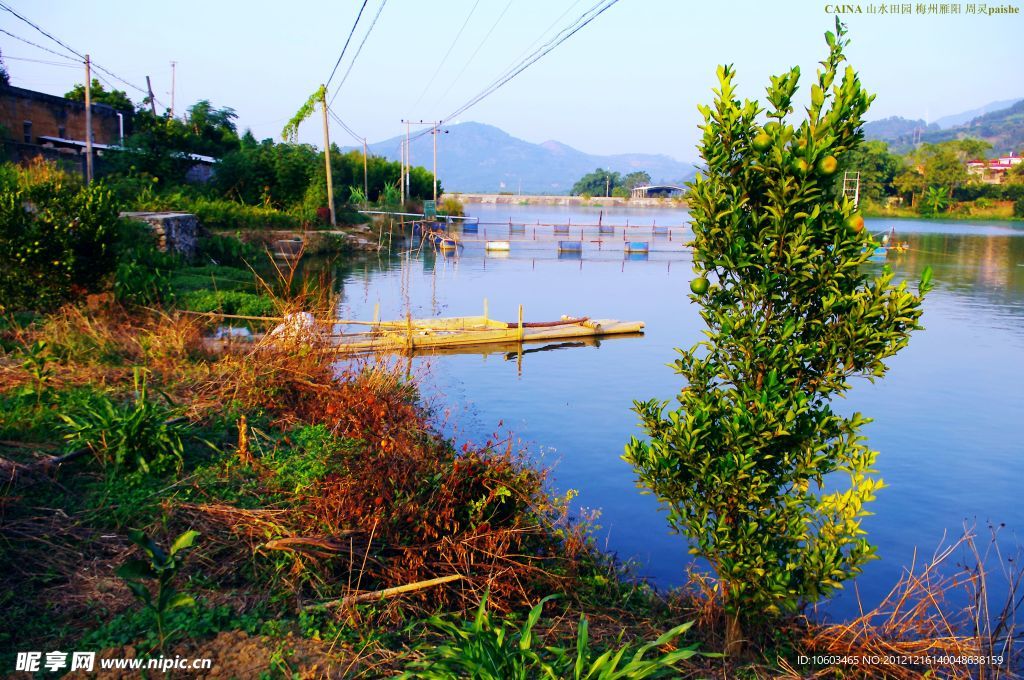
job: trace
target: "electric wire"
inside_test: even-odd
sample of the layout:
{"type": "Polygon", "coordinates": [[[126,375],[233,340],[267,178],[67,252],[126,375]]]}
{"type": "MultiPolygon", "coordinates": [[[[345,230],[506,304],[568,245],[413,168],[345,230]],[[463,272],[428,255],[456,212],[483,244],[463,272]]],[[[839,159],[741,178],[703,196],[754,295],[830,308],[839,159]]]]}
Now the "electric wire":
{"type": "Polygon", "coordinates": [[[460,115],[502,87],[528,68],[592,22],[603,13],[616,4],[619,0],[603,0],[565,29],[549,42],[534,52],[510,72],[507,73],[447,116],[445,120],[452,119],[460,115]]]}
{"type": "MultiPolygon", "coordinates": [[[[460,115],[509,82],[526,69],[559,46],[618,2],[618,0],[600,0],[551,39],[513,67],[507,70],[479,93],[441,120],[442,123],[453,119],[460,115]]],[[[410,141],[430,133],[429,129],[412,136],[410,141]]]]}
{"type": "Polygon", "coordinates": [[[381,4],[360,44],[337,88],[330,101],[328,108],[332,105],[334,101],[347,79],[367,40],[382,12],[386,4],[387,0],[382,0],[381,4]]]}
{"type": "MultiPolygon", "coordinates": [[[[573,9],[582,1],[576,0],[564,11],[524,50],[517,57],[502,73],[499,79],[504,75],[512,71],[517,65],[521,64],[537,43],[541,40],[573,9]]],[[[444,100],[453,87],[457,84],[459,79],[469,65],[469,59],[459,74],[450,84],[443,94],[435,101],[435,106],[444,100]]],[[[579,17],[570,27],[581,19],[579,17]]],[[[562,29],[559,34],[563,33],[566,29],[562,29]]],[[[473,56],[479,51],[478,47],[473,56]]],[[[546,44],[550,44],[553,38],[546,44]]],[[[583,16],[590,11],[589,9],[583,16]]]]}
{"type": "Polygon", "coordinates": [[[17,40],[47,52],[76,63],[77,64],[78,60],[56,51],[16,35],[4,29],[0,28],[0,32],[1,32],[17,40]]]}
{"type": "Polygon", "coordinates": [[[328,79],[325,84],[326,87],[329,87],[338,68],[343,58],[349,44],[353,36],[362,14],[366,7],[368,0],[364,0],[354,23],[347,38],[340,54],[328,79]]]}
{"type": "Polygon", "coordinates": [[[349,126],[333,111],[328,106],[328,112],[331,118],[336,122],[354,139],[362,144],[365,140],[365,138],[359,135],[349,126]]]}
{"type": "Polygon", "coordinates": [[[476,0],[459,30],[455,36],[432,76],[415,102],[414,101],[413,107],[419,104],[423,97],[428,91],[459,40],[475,11],[479,5],[480,0],[476,0]]]}
{"type": "Polygon", "coordinates": [[[442,101],[454,85],[459,80],[473,60],[480,51],[491,35],[512,4],[512,0],[509,0],[502,12],[478,45],[474,51],[467,60],[446,91],[441,96],[440,98],[442,101]]]}
{"type": "MultiPolygon", "coordinates": [[[[0,9],[6,11],[27,24],[43,35],[47,37],[84,62],[85,56],[42,28],[38,25],[16,11],[4,2],[0,2],[0,9]]],[[[124,79],[90,59],[90,65],[97,70],[134,89],[149,97],[149,91],[138,86],[124,79]]],[[[154,95],[152,100],[157,103],[162,107],[166,108],[154,95]]],[[[16,37],[6,31],[3,32],[16,37]]],[[[98,78],[103,78],[97,74],[98,78]]]]}
{"type": "Polygon", "coordinates": [[[3,55],[2,59],[5,61],[9,60],[29,62],[55,66],[74,69],[80,69],[79,65],[72,63],[61,62],[29,58],[7,55],[3,55]]]}

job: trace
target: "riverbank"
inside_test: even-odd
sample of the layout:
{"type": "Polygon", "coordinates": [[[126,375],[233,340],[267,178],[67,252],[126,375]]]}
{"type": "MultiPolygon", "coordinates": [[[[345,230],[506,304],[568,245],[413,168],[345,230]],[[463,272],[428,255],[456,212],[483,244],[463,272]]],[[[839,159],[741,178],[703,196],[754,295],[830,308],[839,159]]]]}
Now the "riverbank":
{"type": "Polygon", "coordinates": [[[465,204],[506,205],[543,205],[605,208],[610,207],[673,208],[687,209],[686,199],[676,198],[642,198],[596,197],[553,195],[478,194],[474,193],[452,193],[444,195],[453,197],[465,204]]]}
{"type": "Polygon", "coordinates": [[[931,215],[923,215],[914,208],[881,205],[871,202],[865,201],[862,207],[862,213],[865,217],[880,218],[935,220],[1002,221],[1013,222],[1023,222],[1024,218],[1014,216],[1014,203],[1010,201],[987,202],[979,205],[975,202],[965,202],[957,204],[947,210],[931,215]]]}
{"type": "Polygon", "coordinates": [[[496,644],[501,658],[525,664],[519,641],[558,667],[547,647],[575,650],[581,615],[590,623],[584,648],[590,659],[673,632],[645,657],[673,663],[669,676],[775,675],[804,656],[877,649],[971,652],[978,642],[968,636],[930,640],[923,634],[901,643],[908,631],[875,629],[867,618],[855,626],[823,626],[788,617],[773,631],[755,631],[746,655],[727,661],[703,654],[722,649],[723,616],[712,581],[694,573],[687,588],[658,594],[597,547],[588,522],[570,517],[570,496],[552,496],[544,475],[510,437],[462,446],[440,435],[420,398],[422,386],[388,358],[340,363],[329,353],[315,352],[316,336],[286,336],[266,344],[235,343],[224,353],[213,354],[202,340],[219,326],[215,318],[184,313],[176,301],[186,294],[213,295],[244,287],[269,304],[266,316],[302,310],[328,316],[337,302],[312,283],[245,274],[247,250],[218,245],[219,266],[174,265],[175,294],[155,308],[120,305],[107,293],[47,314],[7,319],[0,330],[0,459],[5,479],[0,556],[6,614],[0,627],[1,663],[13,669],[15,652],[33,649],[97,650],[100,658],[174,656],[211,659],[215,666],[206,677],[386,677],[443,662],[438,646],[460,644],[443,620],[461,628],[486,601],[486,625],[472,640],[496,644]],[[124,567],[147,555],[134,541],[166,550],[177,541],[184,548],[163,587],[182,605],[159,612],[130,587],[158,583],[124,567]],[[514,634],[527,610],[551,594],[526,639],[514,634]],[[506,626],[506,647],[486,635],[506,626]]]}

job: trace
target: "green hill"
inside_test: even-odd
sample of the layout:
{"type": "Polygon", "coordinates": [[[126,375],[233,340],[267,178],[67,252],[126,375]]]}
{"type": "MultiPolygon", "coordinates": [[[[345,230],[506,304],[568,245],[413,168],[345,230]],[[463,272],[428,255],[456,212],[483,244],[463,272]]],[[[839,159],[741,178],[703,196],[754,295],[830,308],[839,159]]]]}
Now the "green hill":
{"type": "Polygon", "coordinates": [[[970,137],[985,140],[993,145],[991,156],[1024,151],[1024,100],[1020,100],[1010,106],[975,117],[968,122],[946,129],[941,129],[934,123],[926,126],[924,122],[894,117],[864,124],[865,139],[887,141],[892,152],[904,154],[914,149],[915,143],[937,143],[970,137]]]}

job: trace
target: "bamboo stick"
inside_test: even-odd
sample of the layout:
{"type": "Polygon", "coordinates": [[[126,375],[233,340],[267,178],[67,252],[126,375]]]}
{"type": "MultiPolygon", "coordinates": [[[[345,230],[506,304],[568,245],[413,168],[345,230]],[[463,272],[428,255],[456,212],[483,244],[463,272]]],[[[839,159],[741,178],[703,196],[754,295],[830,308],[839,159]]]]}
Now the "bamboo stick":
{"type": "Polygon", "coordinates": [[[450,582],[463,579],[463,575],[456,574],[436,578],[370,592],[347,596],[336,600],[310,605],[306,609],[321,607],[330,608],[343,607],[351,604],[387,598],[409,592],[413,592],[450,582]]]}

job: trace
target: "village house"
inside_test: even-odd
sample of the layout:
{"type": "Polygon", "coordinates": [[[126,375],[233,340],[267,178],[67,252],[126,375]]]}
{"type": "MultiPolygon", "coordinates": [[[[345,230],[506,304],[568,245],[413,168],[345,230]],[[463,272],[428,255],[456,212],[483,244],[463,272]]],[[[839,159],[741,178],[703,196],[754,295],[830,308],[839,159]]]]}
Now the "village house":
{"type": "MultiPolygon", "coordinates": [[[[65,165],[84,166],[86,141],[85,103],[48,94],[11,86],[0,87],[0,134],[3,138],[5,160],[19,162],[38,156],[61,162],[65,165]]],[[[125,133],[125,126],[130,124],[131,111],[120,111],[106,104],[92,103],[92,139],[95,155],[101,156],[106,149],[120,144],[125,133]]]]}
{"type": "Polygon", "coordinates": [[[1022,162],[1024,158],[1011,152],[1010,154],[993,160],[975,160],[967,163],[967,172],[970,177],[987,184],[1002,184],[1005,180],[1007,174],[1010,169],[1022,162]]]}

